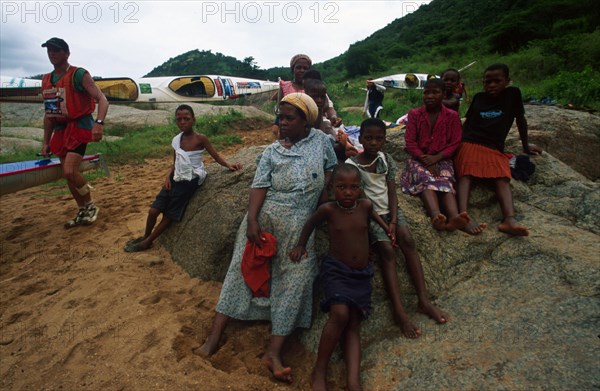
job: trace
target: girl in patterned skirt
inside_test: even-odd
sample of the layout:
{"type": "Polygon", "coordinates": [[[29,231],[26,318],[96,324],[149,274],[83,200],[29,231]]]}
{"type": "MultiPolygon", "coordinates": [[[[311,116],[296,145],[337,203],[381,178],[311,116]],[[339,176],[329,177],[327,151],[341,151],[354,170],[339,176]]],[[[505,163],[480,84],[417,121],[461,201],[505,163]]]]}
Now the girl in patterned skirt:
{"type": "Polygon", "coordinates": [[[454,183],[454,171],[451,159],[460,143],[462,134],[460,119],[458,113],[443,106],[442,102],[444,95],[444,82],[439,79],[429,79],[424,87],[423,94],[424,106],[411,110],[408,115],[408,122],[405,134],[406,149],[410,156],[400,177],[400,182],[404,193],[421,197],[422,201],[435,229],[453,231],[457,229],[462,229],[469,223],[470,219],[466,212],[459,214],[455,196],[454,183]],[[441,210],[440,205],[444,209],[445,215],[441,210]]]}

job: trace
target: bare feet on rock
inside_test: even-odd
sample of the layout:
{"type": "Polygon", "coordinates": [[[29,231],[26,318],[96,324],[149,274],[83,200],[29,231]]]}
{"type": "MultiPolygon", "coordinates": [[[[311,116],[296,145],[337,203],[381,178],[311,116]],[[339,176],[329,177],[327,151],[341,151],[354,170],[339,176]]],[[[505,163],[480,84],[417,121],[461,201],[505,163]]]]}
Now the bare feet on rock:
{"type": "Polygon", "coordinates": [[[471,221],[469,216],[468,216],[467,212],[462,212],[456,216],[451,219],[450,220],[446,225],[445,228],[446,230],[451,232],[458,229],[464,229],[469,223],[471,221]]]}
{"type": "Polygon", "coordinates": [[[475,220],[470,220],[470,222],[463,228],[461,230],[471,235],[477,235],[482,233],[485,228],[487,228],[487,224],[486,223],[482,223],[480,224],[474,221],[475,220]]]}
{"type": "Polygon", "coordinates": [[[418,304],[418,311],[427,315],[439,323],[446,323],[449,319],[449,315],[438,308],[429,301],[426,302],[418,304]]]}
{"type": "Polygon", "coordinates": [[[443,214],[439,213],[439,214],[431,219],[433,227],[437,230],[444,230],[446,226],[446,218],[443,214]]]}
{"type": "Polygon", "coordinates": [[[516,220],[513,216],[509,216],[504,219],[502,223],[498,227],[499,231],[507,233],[511,235],[520,236],[528,236],[529,234],[528,229],[524,226],[518,224],[516,220]]]}
{"type": "Polygon", "coordinates": [[[270,370],[276,380],[288,383],[292,383],[292,374],[291,376],[292,369],[289,367],[284,367],[279,357],[275,357],[268,352],[263,355],[261,360],[266,367],[270,370]]]}
{"type": "Polygon", "coordinates": [[[394,315],[394,319],[396,324],[400,327],[403,333],[407,338],[412,339],[418,338],[421,334],[421,330],[410,320],[406,314],[401,315],[394,315]]]}

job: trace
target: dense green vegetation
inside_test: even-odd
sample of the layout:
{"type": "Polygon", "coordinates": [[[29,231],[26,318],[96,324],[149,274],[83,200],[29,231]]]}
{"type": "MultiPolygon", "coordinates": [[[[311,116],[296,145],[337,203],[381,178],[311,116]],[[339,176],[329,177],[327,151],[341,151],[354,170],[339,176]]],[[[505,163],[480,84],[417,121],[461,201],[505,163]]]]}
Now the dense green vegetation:
{"type": "MultiPolygon", "coordinates": [[[[364,78],[409,72],[438,73],[449,67],[459,68],[473,61],[478,63],[462,74],[471,95],[481,90],[481,76],[486,66],[497,61],[509,64],[513,83],[522,89],[525,98],[532,97],[539,99],[547,96],[561,104],[600,109],[600,8],[595,0],[435,0],[412,13],[396,20],[365,39],[355,43],[337,57],[314,66],[322,73],[337,107],[363,106],[364,94],[364,78]],[[350,86],[344,88],[347,80],[350,86]]],[[[154,69],[148,76],[212,73],[276,80],[278,76],[288,80],[291,76],[288,66],[262,70],[257,67],[252,57],[240,61],[222,54],[196,50],[181,55],[154,69]]],[[[395,119],[420,102],[419,93],[403,91],[389,91],[385,100],[388,120],[395,119]]],[[[348,110],[344,115],[354,121],[360,120],[360,114],[348,110]]]]}
{"type": "Polygon", "coordinates": [[[202,74],[213,74],[232,75],[249,78],[264,79],[266,75],[266,71],[259,69],[255,62],[253,57],[247,57],[242,62],[233,57],[224,55],[218,52],[213,54],[210,50],[206,51],[193,50],[170,59],[161,65],[155,68],[143,77],[172,76],[202,74]]]}
{"type": "MultiPolygon", "coordinates": [[[[525,98],[532,97],[541,98],[547,96],[561,104],[571,103],[577,107],[600,108],[600,8],[595,0],[435,0],[412,13],[395,21],[364,40],[351,45],[347,51],[339,56],[316,66],[330,83],[374,77],[406,72],[437,73],[448,67],[459,68],[473,61],[477,64],[462,74],[471,94],[481,90],[481,77],[486,65],[501,61],[509,65],[513,82],[522,89],[525,98]]],[[[346,93],[336,100],[344,106],[346,93]]]]}

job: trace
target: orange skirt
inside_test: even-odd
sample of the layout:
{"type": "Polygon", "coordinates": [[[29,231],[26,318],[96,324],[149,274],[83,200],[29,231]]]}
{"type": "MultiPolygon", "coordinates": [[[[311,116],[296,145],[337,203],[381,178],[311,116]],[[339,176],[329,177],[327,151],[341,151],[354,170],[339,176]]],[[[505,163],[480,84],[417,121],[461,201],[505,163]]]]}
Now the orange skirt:
{"type": "Polygon", "coordinates": [[[473,143],[463,142],[460,146],[454,161],[457,177],[467,176],[471,176],[479,178],[511,178],[510,166],[508,157],[501,152],[497,150],[473,143]]]}

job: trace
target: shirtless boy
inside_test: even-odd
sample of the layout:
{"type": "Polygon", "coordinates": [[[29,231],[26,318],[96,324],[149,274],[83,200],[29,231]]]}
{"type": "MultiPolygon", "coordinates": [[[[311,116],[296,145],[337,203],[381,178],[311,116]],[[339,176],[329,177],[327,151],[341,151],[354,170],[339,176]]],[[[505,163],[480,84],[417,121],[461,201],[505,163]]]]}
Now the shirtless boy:
{"type": "Polygon", "coordinates": [[[305,246],[310,235],[318,223],[327,221],[329,240],[329,252],[322,262],[319,280],[324,292],[324,298],[321,302],[321,309],[330,314],[321,336],[317,358],[311,380],[313,390],[327,390],[327,368],[334,349],[340,340],[344,343],[344,357],[346,365],[347,390],[361,390],[360,379],[360,325],[362,320],[367,318],[371,311],[371,280],[373,276],[373,266],[369,262],[369,218],[374,220],[387,232],[389,228],[382,218],[374,212],[372,202],[367,199],[358,199],[361,195],[361,177],[357,168],[349,164],[337,165],[333,172],[332,179],[335,201],[322,204],[304,225],[297,246],[290,253],[291,261],[300,262],[306,253],[305,246]]]}

